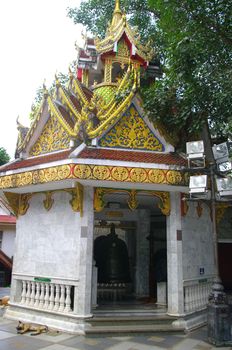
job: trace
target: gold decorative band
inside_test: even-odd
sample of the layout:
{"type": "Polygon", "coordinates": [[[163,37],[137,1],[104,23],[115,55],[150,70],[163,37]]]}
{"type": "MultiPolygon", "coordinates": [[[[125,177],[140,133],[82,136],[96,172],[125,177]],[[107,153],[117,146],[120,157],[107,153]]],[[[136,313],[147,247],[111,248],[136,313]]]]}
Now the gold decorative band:
{"type": "Polygon", "coordinates": [[[188,174],[177,170],[156,169],[146,168],[125,167],[121,166],[90,165],[87,164],[67,164],[43,169],[28,171],[10,175],[0,176],[0,189],[8,189],[37,184],[47,183],[55,181],[60,181],[66,179],[94,180],[121,182],[136,183],[161,184],[188,186],[188,174]]]}

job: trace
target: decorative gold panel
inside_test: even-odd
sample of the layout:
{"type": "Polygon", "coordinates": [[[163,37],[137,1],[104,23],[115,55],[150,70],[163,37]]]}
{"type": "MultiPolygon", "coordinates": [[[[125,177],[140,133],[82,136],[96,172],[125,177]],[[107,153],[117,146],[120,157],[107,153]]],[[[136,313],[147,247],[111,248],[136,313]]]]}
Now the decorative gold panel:
{"type": "Polygon", "coordinates": [[[137,209],[139,205],[139,202],[137,198],[137,195],[142,194],[159,198],[160,202],[159,200],[158,206],[163,214],[167,216],[168,214],[169,216],[171,208],[170,205],[170,196],[169,192],[156,191],[140,190],[113,189],[107,188],[97,188],[95,189],[94,200],[94,209],[98,212],[102,211],[104,208],[106,204],[104,200],[104,196],[107,194],[114,193],[122,193],[126,194],[130,197],[129,198],[127,202],[130,209],[133,210],[137,209]]]}
{"type": "Polygon", "coordinates": [[[73,210],[77,212],[81,212],[80,213],[81,218],[83,215],[83,187],[81,184],[77,183],[76,187],[73,189],[69,189],[65,191],[69,192],[72,196],[72,198],[69,202],[71,205],[73,210]]]}
{"type": "Polygon", "coordinates": [[[110,131],[99,140],[99,145],[103,147],[110,147],[145,150],[156,151],[162,152],[164,150],[164,146],[162,144],[159,140],[152,132],[134,107],[132,105],[128,110],[110,131]]]}
{"type": "Polygon", "coordinates": [[[9,204],[17,218],[20,215],[25,215],[29,207],[29,201],[32,196],[32,194],[31,193],[23,194],[14,193],[8,192],[4,192],[4,194],[9,204]]]}
{"type": "Polygon", "coordinates": [[[52,207],[54,201],[52,197],[54,193],[63,191],[69,193],[72,198],[69,202],[74,212],[80,212],[80,216],[83,216],[83,186],[80,184],[78,182],[75,188],[67,189],[55,190],[43,192],[39,192],[31,193],[20,194],[8,192],[3,192],[9,204],[16,216],[25,215],[29,207],[29,201],[31,197],[39,194],[44,194],[46,199],[43,202],[44,207],[48,212],[52,207]]]}
{"type": "Polygon", "coordinates": [[[48,212],[51,208],[54,202],[54,199],[53,201],[52,196],[53,192],[52,191],[49,191],[45,192],[46,199],[43,201],[44,207],[48,212]]]}
{"type": "Polygon", "coordinates": [[[121,39],[118,43],[117,51],[117,55],[123,57],[130,57],[130,51],[128,46],[125,40],[123,39],[121,39]]]}
{"type": "Polygon", "coordinates": [[[43,130],[40,136],[36,142],[33,146],[30,151],[30,155],[32,156],[36,156],[40,154],[48,153],[54,151],[65,149],[69,148],[70,141],[70,137],[69,136],[63,128],[58,121],[56,117],[52,116],[51,115],[43,130]]]}
{"type": "Polygon", "coordinates": [[[226,203],[217,203],[216,208],[216,220],[217,224],[221,221],[224,216],[225,212],[228,207],[230,207],[230,204],[226,203]]]}
{"type": "Polygon", "coordinates": [[[99,166],[84,164],[68,164],[55,167],[48,168],[9,175],[1,176],[0,179],[0,189],[8,189],[31,185],[63,180],[65,179],[100,180],[135,183],[162,184],[184,186],[188,186],[188,178],[185,173],[177,170],[154,169],[146,168],[141,168],[138,172],[138,168],[130,167],[111,166],[97,165],[99,166]]]}
{"type": "Polygon", "coordinates": [[[115,98],[115,94],[116,86],[108,85],[103,85],[105,86],[96,87],[96,90],[95,88],[94,92],[97,96],[101,96],[103,99],[105,103],[109,103],[111,100],[115,98]]]}
{"type": "Polygon", "coordinates": [[[104,75],[105,73],[104,79],[106,83],[111,83],[112,81],[112,60],[110,59],[106,59],[105,64],[105,71],[104,75]]]}

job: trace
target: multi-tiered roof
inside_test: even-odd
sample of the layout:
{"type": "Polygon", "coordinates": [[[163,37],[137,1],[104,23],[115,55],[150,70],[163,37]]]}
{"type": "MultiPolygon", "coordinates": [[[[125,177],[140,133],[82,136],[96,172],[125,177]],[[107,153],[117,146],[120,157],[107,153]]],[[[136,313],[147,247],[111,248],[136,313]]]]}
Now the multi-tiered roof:
{"type": "MultiPolygon", "coordinates": [[[[119,0],[116,0],[112,21],[103,40],[86,38],[84,49],[78,49],[78,65],[75,73],[70,70],[68,82],[65,87],[60,81],[58,77],[55,78],[55,91],[51,94],[44,85],[43,99],[29,130],[18,123],[19,134],[15,161],[2,167],[0,171],[5,174],[11,171],[19,172],[26,168],[47,166],[60,161],[78,159],[78,163],[92,164],[122,162],[127,162],[140,168],[142,164],[152,164],[153,169],[157,163],[160,169],[163,163],[165,168],[185,165],[184,160],[175,153],[172,145],[168,144],[164,138],[144,114],[141,98],[138,93],[140,85],[140,75],[141,69],[146,69],[154,54],[149,45],[143,46],[139,39],[139,35],[131,28],[121,10],[119,0]]],[[[1,184],[4,179],[0,176],[0,188],[8,187],[6,183],[1,184]]],[[[11,178],[11,187],[17,186],[18,182],[11,178]]],[[[176,180],[170,177],[170,183],[174,184],[176,180]]],[[[177,182],[183,183],[182,174],[177,182]]],[[[147,169],[146,182],[150,180],[147,169]]],[[[140,181],[137,176],[135,181],[140,181]]]]}

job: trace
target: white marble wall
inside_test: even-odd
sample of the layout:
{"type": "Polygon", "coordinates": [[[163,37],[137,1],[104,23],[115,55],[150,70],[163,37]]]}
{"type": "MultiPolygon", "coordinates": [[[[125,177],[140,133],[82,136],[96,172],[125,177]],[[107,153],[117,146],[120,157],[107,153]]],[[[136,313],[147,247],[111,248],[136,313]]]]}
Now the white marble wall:
{"type": "Polygon", "coordinates": [[[66,278],[78,278],[78,260],[80,241],[80,215],[72,210],[69,201],[71,198],[69,194],[64,192],[58,192],[53,195],[54,203],[50,211],[45,210],[43,205],[44,195],[40,194],[33,196],[30,202],[30,206],[26,214],[18,218],[17,223],[17,229],[15,253],[13,273],[27,274],[31,275],[40,276],[66,278]]]}
{"type": "Polygon", "coordinates": [[[74,212],[69,202],[71,198],[70,194],[63,192],[57,192],[53,194],[54,202],[52,207],[48,212],[43,205],[44,195],[40,194],[32,197],[28,211],[24,216],[20,216],[17,222],[17,226],[16,245],[13,270],[12,300],[19,301],[20,290],[18,282],[20,276],[41,277],[46,277],[57,280],[67,280],[74,281],[78,285],[75,289],[74,302],[74,312],[79,315],[85,317],[90,315],[91,309],[92,258],[93,240],[93,189],[86,187],[84,193],[83,217],[80,217],[80,212],[74,212]]]}
{"type": "Polygon", "coordinates": [[[183,280],[192,279],[196,279],[209,276],[214,274],[214,254],[213,247],[212,224],[209,207],[205,204],[202,204],[203,208],[202,214],[199,218],[196,208],[197,204],[196,202],[188,202],[189,208],[186,216],[182,216],[182,230],[183,252],[183,280]],[[204,274],[200,274],[200,269],[204,268],[204,274]]]}
{"type": "Polygon", "coordinates": [[[2,246],[1,249],[9,258],[12,258],[14,254],[14,250],[15,238],[16,234],[15,227],[8,227],[6,226],[2,229],[0,228],[3,232],[2,246]]]}

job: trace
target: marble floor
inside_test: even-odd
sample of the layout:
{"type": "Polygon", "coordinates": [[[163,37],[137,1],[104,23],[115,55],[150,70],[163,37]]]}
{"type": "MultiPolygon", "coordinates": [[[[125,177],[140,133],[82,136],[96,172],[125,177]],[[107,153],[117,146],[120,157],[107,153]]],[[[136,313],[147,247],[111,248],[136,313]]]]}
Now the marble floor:
{"type": "MultiPolygon", "coordinates": [[[[35,336],[31,336],[30,334],[18,335],[16,331],[17,322],[8,320],[3,317],[4,310],[1,309],[0,320],[0,350],[75,350],[154,350],[174,349],[179,350],[189,350],[193,349],[198,350],[205,350],[218,349],[214,347],[207,342],[207,331],[205,327],[188,334],[174,334],[162,333],[124,336],[106,336],[108,337],[92,336],[85,337],[83,336],[77,336],[60,332],[54,330],[50,330],[46,333],[35,336]]],[[[221,347],[220,349],[232,349],[232,347],[221,347]]]]}

